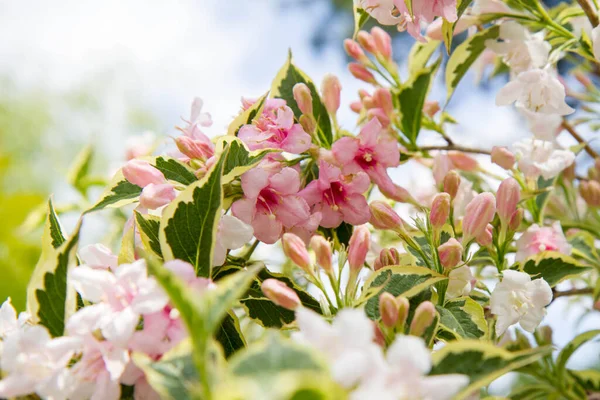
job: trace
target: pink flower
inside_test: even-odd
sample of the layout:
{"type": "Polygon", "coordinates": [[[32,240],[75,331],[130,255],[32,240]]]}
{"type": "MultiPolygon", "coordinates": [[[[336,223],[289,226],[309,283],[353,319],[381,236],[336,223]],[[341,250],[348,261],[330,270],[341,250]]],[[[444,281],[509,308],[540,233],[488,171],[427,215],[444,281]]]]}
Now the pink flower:
{"type": "Polygon", "coordinates": [[[516,258],[517,261],[523,261],[532,256],[545,251],[557,251],[564,254],[571,254],[571,246],[566,239],[563,233],[559,222],[557,221],[550,227],[539,227],[536,223],[528,228],[516,242],[517,249],[516,258]]]}
{"type": "Polygon", "coordinates": [[[340,169],[321,160],[319,167],[319,179],[311,181],[299,194],[311,206],[315,206],[314,210],[322,213],[321,226],[328,228],[334,228],[338,226],[344,221],[353,225],[360,225],[368,222],[370,215],[369,207],[363,194],[369,188],[370,182],[369,177],[364,172],[360,171],[354,175],[343,176],[340,169]]]}
{"type": "Polygon", "coordinates": [[[310,214],[309,206],[304,199],[297,195],[300,188],[300,175],[295,169],[287,167],[278,172],[268,171],[261,167],[257,167],[243,174],[241,180],[245,197],[231,205],[234,216],[253,227],[255,237],[263,242],[270,244],[275,243],[281,236],[284,230],[292,228],[309,220],[310,214]]]}
{"type": "Polygon", "coordinates": [[[291,108],[284,104],[276,108],[269,108],[265,107],[261,116],[253,125],[246,125],[241,127],[238,133],[238,137],[247,144],[251,150],[267,148],[276,148],[290,153],[299,154],[309,149],[311,142],[311,138],[309,134],[305,132],[300,124],[294,124],[294,114],[291,108]]]}
{"type": "Polygon", "coordinates": [[[426,41],[421,33],[421,22],[425,22],[430,23],[434,21],[435,16],[440,16],[449,22],[455,22],[457,19],[456,0],[412,0],[412,16],[407,8],[404,0],[394,0],[394,4],[399,11],[404,22],[404,26],[412,37],[420,41],[426,41]]]}
{"type": "Polygon", "coordinates": [[[386,169],[390,167],[395,167],[399,165],[400,153],[397,143],[388,136],[382,129],[380,122],[374,117],[363,127],[358,137],[343,137],[334,143],[332,149],[335,158],[342,167],[343,174],[355,174],[361,171],[367,173],[373,182],[379,186],[381,190],[390,193],[397,192],[397,187],[388,175],[386,169]]]}

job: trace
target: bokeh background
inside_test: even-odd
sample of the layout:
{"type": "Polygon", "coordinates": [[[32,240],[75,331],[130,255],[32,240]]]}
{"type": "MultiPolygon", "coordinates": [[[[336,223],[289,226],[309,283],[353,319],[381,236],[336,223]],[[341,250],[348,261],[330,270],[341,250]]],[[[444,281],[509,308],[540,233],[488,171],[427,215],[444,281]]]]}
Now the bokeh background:
{"type": "MultiPolygon", "coordinates": [[[[347,72],[342,40],[353,33],[352,0],[103,0],[63,0],[51,2],[43,0],[0,0],[0,97],[0,298],[11,296],[18,309],[24,310],[26,282],[39,254],[40,230],[35,228],[36,212],[52,193],[57,207],[67,210],[83,199],[67,182],[66,175],[77,154],[90,143],[96,148],[91,168],[99,177],[106,177],[124,161],[126,140],[151,131],[157,138],[175,136],[175,126],[187,115],[192,97],[201,96],[215,123],[206,132],[211,135],[222,134],[231,119],[239,110],[241,96],[256,97],[269,90],[271,80],[285,60],[289,48],[293,50],[295,62],[318,83],[327,72],[338,75],[343,85],[340,123],[351,131],[355,126],[355,119],[348,106],[363,86],[347,72]]],[[[509,144],[528,133],[524,121],[510,108],[495,108],[493,95],[506,81],[503,77],[475,84],[475,75],[468,75],[461,84],[447,110],[459,121],[450,134],[459,144],[489,147],[493,144],[509,144]]],[[[589,305],[573,305],[564,297],[552,304],[547,322],[554,328],[556,344],[562,345],[577,333],[600,325],[600,318],[587,312],[589,305]]],[[[402,33],[394,36],[395,59],[402,66],[414,40],[402,33]]],[[[92,242],[110,234],[109,229],[93,222],[103,219],[101,215],[90,218],[86,225],[100,228],[85,231],[84,241],[92,242]]],[[[429,178],[423,174],[400,170],[394,177],[410,187],[429,178]]],[[[440,75],[431,96],[441,101],[445,98],[444,83],[440,75]]],[[[68,228],[76,218],[67,214],[63,221],[68,228]]],[[[590,358],[580,357],[576,362],[589,365],[590,358]]]]}

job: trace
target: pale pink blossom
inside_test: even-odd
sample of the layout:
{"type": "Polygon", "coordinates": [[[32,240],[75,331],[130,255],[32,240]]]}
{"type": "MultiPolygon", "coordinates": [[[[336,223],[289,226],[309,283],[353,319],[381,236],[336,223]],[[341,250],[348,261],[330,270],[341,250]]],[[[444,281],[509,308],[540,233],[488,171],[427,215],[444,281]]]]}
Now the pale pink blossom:
{"type": "Polygon", "coordinates": [[[515,153],[517,157],[519,169],[524,173],[527,178],[537,180],[540,176],[546,179],[554,178],[573,163],[575,159],[575,154],[569,150],[556,149],[554,143],[547,141],[532,139],[524,139],[514,144],[515,153]]]}
{"type": "Polygon", "coordinates": [[[536,224],[534,224],[527,229],[516,242],[517,249],[516,258],[517,261],[523,261],[532,256],[545,251],[556,251],[567,255],[571,253],[571,246],[566,239],[561,228],[560,222],[556,221],[551,227],[541,227],[536,224]]]}
{"type": "Polygon", "coordinates": [[[412,0],[412,16],[409,11],[404,0],[394,0],[394,4],[401,15],[403,21],[400,25],[408,31],[410,35],[420,41],[426,41],[421,33],[421,23],[432,23],[437,15],[442,17],[449,22],[455,22],[457,18],[456,0],[412,0]]]}
{"type": "Polygon", "coordinates": [[[380,23],[384,25],[395,25],[401,23],[401,18],[393,14],[395,7],[394,0],[357,0],[360,7],[368,13],[375,19],[380,23]]]}
{"type": "Polygon", "coordinates": [[[118,263],[118,257],[113,254],[111,250],[102,244],[98,244],[88,245],[80,249],[78,253],[80,259],[83,264],[95,269],[113,269],[117,267],[118,263]]]}
{"type": "Polygon", "coordinates": [[[163,183],[159,184],[149,184],[143,189],[139,199],[141,207],[148,209],[156,209],[168,204],[175,199],[177,193],[172,185],[168,183],[163,183]]]}
{"type": "Polygon", "coordinates": [[[122,170],[125,179],[133,184],[143,188],[150,184],[160,184],[165,182],[165,178],[162,172],[144,160],[133,159],[126,163],[122,170]]]}
{"type": "Polygon", "coordinates": [[[344,176],[339,168],[322,161],[319,165],[319,178],[309,183],[299,194],[312,207],[314,211],[321,212],[322,217],[320,225],[326,228],[334,228],[345,222],[354,225],[360,225],[369,221],[370,213],[366,199],[363,194],[369,188],[370,180],[366,173],[360,171],[353,175],[344,176]]]}
{"type": "Polygon", "coordinates": [[[244,198],[235,202],[232,206],[233,215],[253,227],[255,237],[263,242],[270,244],[275,243],[281,236],[284,230],[306,222],[310,216],[309,206],[303,198],[298,195],[300,187],[300,175],[295,169],[287,167],[278,172],[269,171],[261,167],[257,167],[243,174],[241,179],[244,198]]]}
{"type": "Polygon", "coordinates": [[[253,231],[252,227],[234,216],[223,214],[219,222],[213,257],[213,266],[221,265],[225,262],[228,250],[233,249],[237,249],[243,246],[253,238],[253,231]]]}

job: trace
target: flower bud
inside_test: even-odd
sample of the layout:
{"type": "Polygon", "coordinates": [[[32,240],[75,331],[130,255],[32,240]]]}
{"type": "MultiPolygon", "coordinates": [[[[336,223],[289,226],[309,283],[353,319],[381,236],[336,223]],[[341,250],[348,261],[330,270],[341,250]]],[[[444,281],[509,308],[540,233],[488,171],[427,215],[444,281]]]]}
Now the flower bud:
{"type": "Polygon", "coordinates": [[[151,183],[144,187],[140,196],[140,205],[145,208],[150,209],[156,209],[170,203],[176,196],[176,192],[174,188],[171,184],[166,183],[156,184],[151,183]]]}
{"type": "Polygon", "coordinates": [[[392,42],[391,37],[389,34],[379,27],[375,27],[371,29],[371,35],[374,41],[375,46],[377,54],[387,60],[391,60],[392,52],[392,42]]]}
{"type": "Polygon", "coordinates": [[[430,215],[430,221],[433,228],[437,230],[442,228],[446,222],[449,216],[450,212],[450,206],[451,198],[448,193],[438,193],[433,199],[430,215]]]}
{"type": "Polygon", "coordinates": [[[573,163],[563,170],[562,175],[565,180],[568,181],[572,182],[576,177],[576,164],[574,161],[573,163]]]}
{"type": "Polygon", "coordinates": [[[509,229],[512,231],[517,231],[522,221],[523,217],[524,211],[522,208],[518,208],[513,214],[509,222],[509,229]]]}
{"type": "Polygon", "coordinates": [[[506,147],[494,146],[491,152],[491,161],[506,170],[510,170],[514,166],[516,159],[514,154],[506,147]]]}
{"type": "Polygon", "coordinates": [[[383,110],[384,109],[378,108],[372,108],[367,111],[367,119],[369,120],[373,118],[377,118],[383,128],[387,128],[390,124],[390,120],[389,118],[383,110]]]}
{"type": "Polygon", "coordinates": [[[296,292],[284,283],[276,279],[267,279],[262,282],[261,288],[266,297],[278,306],[291,310],[295,310],[301,303],[299,298],[296,292]]]}
{"type": "Polygon", "coordinates": [[[488,247],[492,245],[493,241],[493,226],[490,224],[488,224],[485,229],[481,234],[476,237],[476,240],[479,245],[483,247],[488,247]]]}
{"type": "Polygon", "coordinates": [[[317,263],[322,269],[328,273],[333,273],[332,256],[332,251],[330,243],[322,236],[318,235],[314,235],[310,241],[310,246],[315,253],[317,263]]]}
{"type": "Polygon", "coordinates": [[[500,185],[497,192],[496,200],[497,212],[502,222],[508,222],[514,213],[520,200],[521,189],[519,183],[513,178],[506,178],[500,185]]]}
{"type": "Polygon", "coordinates": [[[388,292],[385,292],[379,296],[379,309],[382,321],[384,325],[389,328],[393,328],[396,324],[398,319],[399,309],[399,305],[396,299],[393,295],[388,292]]]}
{"type": "Polygon", "coordinates": [[[431,118],[441,109],[438,102],[436,101],[426,101],[423,107],[423,113],[424,113],[431,118]]]}
{"type": "Polygon", "coordinates": [[[361,46],[368,52],[374,54],[377,52],[376,43],[373,37],[368,32],[364,31],[360,31],[357,35],[357,40],[360,45],[361,46]]]}
{"type": "Polygon", "coordinates": [[[362,98],[362,103],[363,107],[367,110],[374,108],[376,108],[376,103],[372,96],[368,95],[362,98]]]}
{"type": "Polygon", "coordinates": [[[361,112],[363,105],[360,101],[355,101],[350,104],[350,109],[354,112],[358,114],[361,112]]]}
{"type": "Polygon", "coordinates": [[[311,92],[307,85],[303,83],[297,83],[293,88],[293,96],[301,112],[306,115],[313,115],[313,101],[311,92]]]}
{"type": "Polygon", "coordinates": [[[176,138],[175,142],[180,152],[191,159],[196,159],[205,160],[211,157],[214,153],[213,149],[210,148],[208,144],[198,140],[194,140],[194,139],[188,136],[183,135],[176,138]]]}
{"type": "Polygon", "coordinates": [[[431,325],[434,320],[436,313],[435,307],[432,302],[428,301],[420,303],[415,312],[410,328],[410,334],[416,336],[422,336],[425,332],[431,325]]]}
{"type": "Polygon", "coordinates": [[[600,207],[600,184],[596,181],[582,181],[579,187],[579,191],[582,197],[585,201],[590,207],[600,207]]]}
{"type": "Polygon", "coordinates": [[[395,248],[386,248],[382,249],[377,259],[375,259],[374,266],[374,270],[376,271],[387,266],[398,265],[400,260],[400,255],[399,251],[395,248]]]}
{"type": "Polygon", "coordinates": [[[282,238],[282,244],[283,250],[286,256],[292,260],[292,262],[302,269],[307,272],[311,272],[311,263],[309,254],[307,250],[304,242],[301,238],[296,235],[292,233],[285,233],[282,238]]]}
{"type": "Polygon", "coordinates": [[[308,115],[304,114],[300,116],[299,120],[300,124],[306,133],[311,134],[315,132],[316,128],[316,121],[313,115],[308,115]]]}
{"type": "Polygon", "coordinates": [[[350,63],[348,67],[350,72],[354,77],[367,83],[374,84],[378,84],[373,74],[366,69],[363,65],[356,63],[350,63]]]}
{"type": "Polygon", "coordinates": [[[362,225],[354,228],[354,231],[350,239],[348,249],[348,260],[351,271],[360,271],[365,263],[366,257],[370,247],[370,232],[366,225],[362,225]]]}
{"type": "Polygon", "coordinates": [[[162,172],[145,161],[137,159],[133,159],[126,163],[122,170],[124,177],[131,183],[141,187],[144,187],[150,184],[159,184],[164,182],[165,178],[162,172]]]}
{"type": "Polygon", "coordinates": [[[410,305],[409,301],[406,297],[402,296],[401,296],[396,298],[396,299],[398,306],[398,310],[397,327],[402,328],[403,328],[407,320],[410,309],[410,305]]]}
{"type": "Polygon", "coordinates": [[[383,346],[384,348],[386,343],[385,336],[381,329],[379,325],[373,321],[371,321],[374,331],[374,340],[373,338],[374,343],[378,345],[383,348],[383,346]]]}
{"type": "Polygon", "coordinates": [[[387,116],[393,113],[393,102],[391,92],[388,88],[377,88],[373,94],[373,98],[378,107],[384,111],[387,116]]]}
{"type": "Polygon", "coordinates": [[[481,235],[485,230],[488,223],[492,221],[496,210],[496,202],[494,196],[488,192],[477,194],[466,207],[465,211],[465,215],[463,219],[463,239],[465,243],[481,235]]]}
{"type": "Polygon", "coordinates": [[[449,194],[452,200],[456,197],[461,182],[461,178],[459,174],[455,170],[451,170],[445,175],[443,182],[443,188],[444,192],[449,194]]]}
{"type": "Polygon", "coordinates": [[[479,166],[477,160],[463,152],[457,151],[449,151],[448,156],[452,162],[455,167],[459,169],[464,171],[468,171],[468,172],[477,170],[479,166]]]}
{"type": "Polygon", "coordinates": [[[341,85],[338,78],[331,74],[327,74],[324,78],[321,85],[322,99],[326,109],[332,115],[336,113],[340,106],[340,101],[341,85]]]}
{"type": "Polygon", "coordinates": [[[452,238],[446,242],[438,247],[438,253],[440,260],[441,264],[445,269],[449,269],[453,268],[460,263],[462,259],[462,255],[463,249],[461,244],[456,239],[452,238]]]}
{"type": "Polygon", "coordinates": [[[346,53],[357,61],[361,62],[368,61],[368,59],[360,45],[352,39],[345,39],[343,43],[346,53]]]}
{"type": "Polygon", "coordinates": [[[397,231],[403,230],[404,223],[402,219],[390,205],[383,201],[377,200],[370,203],[369,206],[371,213],[370,223],[377,229],[387,229],[397,231]]]}

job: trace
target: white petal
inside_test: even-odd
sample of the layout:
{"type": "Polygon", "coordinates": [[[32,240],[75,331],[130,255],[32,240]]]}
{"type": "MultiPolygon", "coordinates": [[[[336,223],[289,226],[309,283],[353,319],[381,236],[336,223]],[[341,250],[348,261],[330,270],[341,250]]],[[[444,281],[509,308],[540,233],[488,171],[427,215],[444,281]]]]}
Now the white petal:
{"type": "Polygon", "coordinates": [[[105,246],[101,244],[94,244],[83,247],[79,252],[79,256],[82,262],[86,265],[93,268],[109,268],[114,269],[118,264],[118,257],[112,253],[110,249],[105,246]]]}
{"type": "Polygon", "coordinates": [[[236,249],[241,247],[253,238],[253,230],[251,226],[243,222],[239,219],[230,215],[222,215],[219,225],[218,239],[226,249],[236,249]]]}
{"type": "Polygon", "coordinates": [[[87,266],[83,265],[72,269],[69,273],[69,281],[80,295],[84,299],[93,302],[97,302],[101,301],[107,289],[113,286],[116,282],[115,277],[112,273],[106,270],[102,270],[94,269],[87,266]]]}
{"type": "Polygon", "coordinates": [[[104,303],[97,304],[84,307],[79,310],[68,319],[66,326],[66,331],[71,335],[84,335],[92,332],[99,327],[98,323],[105,315],[112,315],[112,311],[108,305],[104,303]]]}
{"type": "Polygon", "coordinates": [[[29,379],[21,374],[11,374],[4,377],[0,380],[0,398],[12,398],[27,395],[31,393],[35,390],[34,382],[29,379]]]}
{"type": "Polygon", "coordinates": [[[527,296],[536,308],[541,308],[547,306],[552,301],[553,295],[552,290],[547,282],[542,278],[536,279],[526,285],[527,296]]]}
{"type": "Polygon", "coordinates": [[[303,307],[296,310],[296,321],[300,330],[302,340],[313,345],[319,349],[319,344],[323,343],[324,339],[329,338],[333,335],[333,329],[320,315],[313,311],[303,307]]]}
{"type": "Polygon", "coordinates": [[[108,372],[103,372],[96,381],[96,385],[94,393],[91,398],[91,400],[119,400],[121,392],[119,380],[115,381],[111,379],[108,372]]]}
{"type": "Polygon", "coordinates": [[[6,337],[6,334],[17,329],[18,329],[17,316],[16,311],[12,305],[10,297],[1,305],[0,310],[0,338],[6,337]]]}
{"type": "Polygon", "coordinates": [[[419,337],[404,335],[398,335],[392,344],[388,349],[387,355],[387,359],[390,364],[397,367],[406,367],[417,370],[424,374],[428,373],[431,368],[431,357],[429,349],[425,345],[424,341],[419,337]]]}
{"type": "Polygon", "coordinates": [[[128,351],[117,347],[113,347],[109,352],[103,354],[103,358],[105,365],[107,371],[109,372],[111,380],[119,380],[124,371],[126,366],[129,361],[129,355],[128,351]]]}
{"type": "Polygon", "coordinates": [[[101,330],[105,338],[118,346],[125,346],[130,337],[134,332],[139,321],[139,315],[134,312],[131,307],[128,307],[118,313],[114,313],[112,319],[102,326],[101,330]]]}
{"type": "Polygon", "coordinates": [[[546,314],[546,308],[531,308],[526,312],[524,316],[522,316],[519,322],[522,328],[532,334],[539,325],[543,319],[546,314]]]}
{"type": "Polygon", "coordinates": [[[423,379],[421,389],[422,387],[422,394],[424,398],[439,400],[444,400],[453,398],[462,388],[468,385],[469,381],[469,376],[458,374],[449,374],[445,375],[430,376],[423,379]]]}
{"type": "Polygon", "coordinates": [[[498,92],[496,98],[496,105],[501,106],[508,105],[516,101],[520,96],[523,89],[521,83],[515,80],[508,83],[502,88],[498,92]]]}
{"type": "Polygon", "coordinates": [[[344,345],[363,346],[371,344],[374,338],[375,332],[372,321],[367,317],[362,309],[352,309],[346,308],[338,313],[332,325],[341,339],[344,345]]]}

